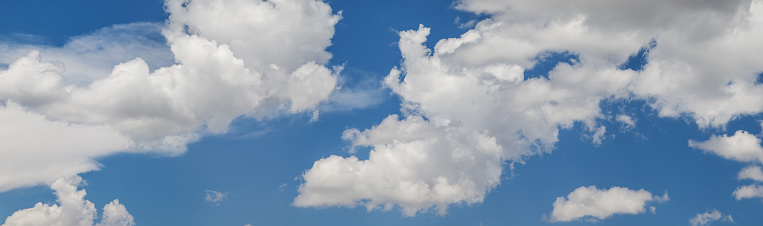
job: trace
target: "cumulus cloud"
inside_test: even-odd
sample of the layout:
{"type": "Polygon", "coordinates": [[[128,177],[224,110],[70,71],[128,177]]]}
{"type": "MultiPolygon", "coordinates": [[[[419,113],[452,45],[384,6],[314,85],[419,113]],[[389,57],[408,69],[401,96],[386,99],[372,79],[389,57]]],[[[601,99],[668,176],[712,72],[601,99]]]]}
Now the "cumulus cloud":
{"type": "Polygon", "coordinates": [[[462,202],[469,204],[480,202],[487,192],[486,188],[497,185],[502,168],[500,160],[500,149],[495,139],[480,133],[464,131],[456,127],[431,125],[420,117],[412,117],[401,119],[396,115],[391,115],[375,128],[363,131],[353,130],[346,131],[344,137],[359,146],[370,146],[374,148],[368,160],[360,160],[355,157],[343,158],[335,155],[315,162],[312,169],[303,174],[304,183],[299,188],[300,195],[294,199],[294,206],[329,206],[333,205],[350,206],[361,205],[366,207],[369,211],[377,208],[389,210],[398,204],[405,215],[412,216],[421,211],[425,211],[434,206],[439,214],[445,214],[449,204],[462,202]]]}
{"type": "MultiPolygon", "coordinates": [[[[606,131],[604,127],[597,127],[595,121],[600,116],[598,102],[606,96],[624,94],[625,82],[631,73],[614,70],[593,75],[598,81],[611,85],[605,87],[585,86],[583,80],[575,78],[556,79],[566,70],[578,70],[568,65],[550,73],[553,80],[539,79],[524,80],[521,66],[497,64],[484,68],[474,68],[452,65],[437,54],[429,55],[430,51],[423,45],[430,30],[422,26],[418,30],[401,32],[400,48],[405,60],[402,69],[393,69],[383,83],[403,98],[403,111],[409,114],[402,120],[396,115],[386,118],[379,126],[363,131],[352,129],[345,131],[343,138],[352,142],[354,146],[367,146],[373,149],[368,160],[360,160],[354,157],[345,158],[334,156],[317,161],[312,168],[303,175],[305,182],[300,188],[300,194],[295,200],[296,206],[363,205],[370,209],[390,209],[398,204],[407,216],[433,208],[443,215],[449,204],[460,203],[468,204],[481,202],[487,192],[499,183],[504,160],[521,160],[523,156],[551,150],[556,141],[559,127],[569,128],[576,122],[583,122],[589,129],[594,143],[600,143],[606,131]],[[377,189],[368,189],[354,184],[366,184],[377,189]],[[618,76],[608,76],[610,72],[618,76]],[[401,82],[402,73],[406,74],[401,82]]],[[[438,42],[434,52],[449,54],[447,49],[460,44],[448,39],[438,42]]],[[[593,76],[587,72],[577,72],[574,76],[593,76]]]]}
{"type": "MultiPolygon", "coordinates": [[[[592,220],[603,220],[617,214],[639,214],[644,213],[648,202],[653,201],[665,202],[669,199],[666,192],[663,196],[654,196],[649,192],[643,189],[637,190],[632,190],[622,187],[613,187],[609,189],[599,189],[594,186],[577,188],[566,197],[558,197],[553,205],[553,210],[548,220],[551,222],[560,222],[576,220],[587,217],[592,220]]],[[[653,213],[655,208],[651,208],[653,213]]]]}
{"type": "Polygon", "coordinates": [[[120,35],[103,35],[119,29],[142,31],[157,29],[155,24],[134,24],[103,29],[92,35],[79,38],[60,48],[26,46],[22,48],[35,49],[12,61],[5,70],[0,70],[0,100],[5,104],[0,110],[0,124],[8,131],[21,139],[1,141],[0,161],[23,160],[27,161],[3,166],[12,168],[0,172],[0,191],[47,182],[55,178],[98,169],[98,164],[92,159],[121,151],[158,153],[165,155],[176,155],[184,152],[187,144],[205,135],[226,133],[230,122],[237,117],[267,118],[286,113],[316,112],[316,107],[334,93],[341,67],[329,68],[324,65],[332,55],[325,50],[330,44],[339,15],[334,14],[325,2],[314,0],[233,1],[215,0],[201,0],[195,1],[167,0],[165,4],[170,17],[161,32],[169,45],[137,44],[120,35]],[[175,64],[153,69],[145,59],[134,57],[115,66],[106,74],[97,74],[104,64],[123,59],[119,57],[109,57],[90,66],[81,66],[100,55],[121,54],[119,48],[138,48],[137,55],[163,59],[160,53],[168,48],[175,64]],[[56,128],[55,132],[37,133],[34,129],[56,128]],[[63,136],[78,142],[64,143],[63,136]],[[81,47],[90,42],[96,43],[95,47],[81,47]],[[95,51],[101,42],[105,51],[95,51]],[[62,58],[76,58],[68,61],[55,61],[62,58]],[[31,162],[42,167],[24,166],[31,162]],[[74,54],[81,49],[86,50],[82,55],[74,54]],[[92,137],[95,130],[104,132],[92,137]],[[68,62],[75,70],[69,71],[68,62]],[[89,140],[100,137],[109,139],[89,140]],[[48,142],[60,139],[59,143],[48,142]],[[35,146],[31,152],[28,146],[35,146]]]}
{"type": "Polygon", "coordinates": [[[763,44],[754,41],[763,36],[763,2],[754,0],[728,1],[721,2],[707,1],[607,1],[589,0],[577,2],[529,1],[461,0],[457,7],[468,11],[492,14],[494,20],[481,23],[496,28],[484,29],[489,36],[484,38],[485,42],[467,47],[456,56],[467,62],[489,62],[497,60],[528,60],[538,49],[555,50],[565,50],[580,54],[593,56],[607,63],[618,63],[639,48],[653,40],[657,43],[646,56],[647,63],[639,75],[633,78],[628,88],[636,98],[644,99],[663,116],[675,117],[687,113],[702,127],[719,127],[741,115],[752,115],[763,111],[762,86],[756,84],[757,75],[763,70],[761,59],[752,57],[763,49],[763,44]],[[511,49],[510,53],[499,53],[504,49],[511,49]],[[554,37],[568,37],[561,41],[554,37]],[[480,57],[476,52],[485,52],[480,57]]]}
{"type": "Polygon", "coordinates": [[[558,140],[559,129],[570,128],[577,123],[587,129],[585,136],[595,144],[603,142],[607,129],[597,122],[606,117],[598,106],[606,99],[643,99],[663,117],[691,116],[700,128],[721,127],[738,116],[763,113],[763,86],[756,83],[758,73],[763,70],[762,59],[754,56],[763,51],[763,43],[756,41],[763,37],[763,2],[758,0],[713,2],[637,1],[586,1],[582,2],[463,0],[457,2],[457,8],[476,13],[486,13],[490,16],[459,37],[439,40],[431,50],[424,45],[431,30],[422,25],[416,30],[401,32],[398,44],[403,58],[401,66],[392,70],[383,83],[402,99],[403,120],[395,116],[368,130],[350,129],[342,136],[356,146],[371,146],[370,158],[331,156],[317,161],[303,176],[304,182],[294,203],[298,206],[365,206],[369,209],[391,209],[398,205],[407,216],[435,209],[442,214],[448,204],[481,202],[487,192],[500,183],[501,167],[506,162],[523,162],[528,156],[551,151],[558,140]],[[566,52],[576,57],[574,61],[558,63],[545,77],[525,77],[523,73],[537,64],[539,57],[551,52],[566,52]],[[644,67],[634,70],[621,67],[642,48],[649,48],[644,67]],[[449,196],[435,189],[443,185],[454,187],[459,196],[449,196]],[[456,172],[422,170],[422,164],[437,169],[462,169],[456,172]],[[369,177],[387,171],[400,172],[369,177]]]}
{"type": "Polygon", "coordinates": [[[720,221],[718,220],[734,223],[733,217],[730,215],[725,215],[725,216],[719,211],[714,209],[713,211],[697,214],[693,219],[692,217],[689,221],[692,226],[702,226],[707,225],[714,221],[720,221]]]}
{"type": "Polygon", "coordinates": [[[749,185],[738,187],[733,193],[733,195],[737,200],[753,198],[763,198],[763,186],[755,184],[751,185],[749,185]]]}
{"type": "Polygon", "coordinates": [[[763,163],[763,148],[760,144],[761,140],[756,136],[745,131],[739,130],[732,136],[724,135],[719,136],[715,135],[711,136],[709,140],[703,141],[689,141],[689,146],[695,148],[702,150],[706,152],[715,154],[727,159],[743,162],[763,163]]]}
{"type": "Polygon", "coordinates": [[[753,180],[757,182],[763,182],[763,170],[761,170],[761,167],[757,166],[748,166],[740,171],[738,174],[738,179],[742,180],[745,179],[749,179],[753,180]]]}
{"type": "MultiPolygon", "coordinates": [[[[84,181],[78,176],[68,178],[62,178],[55,181],[51,184],[51,189],[54,189],[58,204],[48,205],[50,204],[37,203],[34,207],[17,211],[7,218],[2,226],[44,225],[59,226],[93,226],[97,214],[94,204],[88,200],[83,198],[86,194],[85,190],[77,190],[77,187],[81,185],[84,181]]],[[[131,226],[135,225],[133,217],[117,199],[104,206],[102,219],[94,226],[131,226]]]]}
{"type": "MultiPolygon", "coordinates": [[[[720,136],[716,135],[711,136],[709,140],[699,142],[691,140],[689,142],[689,146],[711,153],[718,155],[724,158],[741,162],[759,163],[763,163],[763,148],[760,143],[761,139],[744,131],[736,131],[734,135],[730,136],[724,134],[720,136]]],[[[753,184],[739,187],[731,194],[738,200],[749,198],[763,198],[763,186],[753,184]]],[[[746,179],[750,179],[759,182],[763,182],[763,172],[759,166],[748,166],[739,172],[737,178],[741,180],[746,179]]]]}

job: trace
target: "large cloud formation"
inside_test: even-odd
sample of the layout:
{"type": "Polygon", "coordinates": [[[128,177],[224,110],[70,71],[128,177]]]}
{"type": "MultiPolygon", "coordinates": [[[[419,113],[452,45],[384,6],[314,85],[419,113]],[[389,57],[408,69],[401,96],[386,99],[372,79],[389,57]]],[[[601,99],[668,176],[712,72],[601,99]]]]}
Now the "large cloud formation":
{"type": "MultiPolygon", "coordinates": [[[[159,153],[165,155],[176,155],[185,151],[185,145],[205,135],[226,133],[229,124],[237,117],[271,117],[284,113],[314,112],[319,103],[327,100],[337,87],[337,75],[342,68],[327,68],[325,64],[332,55],[324,50],[330,45],[335,25],[342,16],[334,14],[325,2],[314,0],[272,0],[268,1],[222,0],[166,0],[165,5],[170,17],[161,31],[169,46],[175,64],[164,67],[151,66],[143,58],[133,58],[117,65],[108,74],[100,75],[81,65],[85,60],[56,61],[57,57],[65,58],[76,57],[77,43],[70,43],[61,48],[20,46],[7,44],[0,47],[13,50],[36,49],[8,64],[7,69],[0,70],[0,134],[11,139],[0,139],[0,192],[19,187],[52,182],[56,179],[98,169],[96,158],[122,151],[159,153]],[[74,62],[74,75],[63,63],[74,62]],[[51,53],[50,60],[42,60],[41,54],[51,53]]],[[[162,45],[127,43],[117,35],[118,41],[105,41],[110,36],[94,34],[74,41],[87,41],[86,37],[101,37],[105,47],[122,47],[130,54],[157,57],[152,62],[163,62],[162,45]]],[[[153,25],[127,25],[127,32],[157,29],[153,25]]],[[[84,57],[92,58],[100,53],[86,49],[84,57]]],[[[104,55],[104,61],[115,60],[104,55]]]]}
{"type": "Polygon", "coordinates": [[[579,1],[463,0],[457,2],[457,8],[490,16],[459,37],[439,40],[432,50],[424,45],[430,30],[424,26],[400,33],[399,47],[404,58],[401,67],[393,69],[383,83],[401,98],[403,116],[390,116],[374,127],[366,130],[348,129],[343,137],[356,146],[371,147],[369,158],[331,156],[317,161],[303,176],[304,181],[294,202],[295,206],[365,206],[369,209],[391,209],[398,206],[409,216],[435,209],[442,215],[450,204],[461,203],[469,204],[481,202],[487,192],[499,184],[505,162],[521,162],[529,156],[551,151],[557,141],[560,128],[569,128],[578,122],[586,128],[593,143],[603,142],[607,129],[598,122],[607,118],[598,106],[606,99],[643,99],[663,117],[690,117],[702,128],[723,126],[737,117],[763,112],[763,85],[757,84],[758,74],[763,71],[763,58],[757,57],[763,48],[763,0],[709,1],[579,1]],[[576,57],[571,63],[559,63],[544,77],[524,73],[549,53],[569,53],[576,57]],[[645,65],[641,68],[627,68],[628,58],[645,49],[645,65]]]}
{"type": "MultiPolygon", "coordinates": [[[[50,185],[54,192],[60,205],[54,204],[53,205],[38,203],[32,208],[20,210],[7,217],[3,226],[26,226],[39,225],[62,226],[93,226],[97,214],[94,204],[88,200],[83,198],[86,194],[85,190],[76,190],[84,182],[80,176],[75,176],[70,178],[62,178],[55,181],[50,185]]],[[[102,219],[94,226],[131,226],[135,225],[132,215],[127,211],[125,206],[119,203],[119,199],[104,205],[102,219]]]]}

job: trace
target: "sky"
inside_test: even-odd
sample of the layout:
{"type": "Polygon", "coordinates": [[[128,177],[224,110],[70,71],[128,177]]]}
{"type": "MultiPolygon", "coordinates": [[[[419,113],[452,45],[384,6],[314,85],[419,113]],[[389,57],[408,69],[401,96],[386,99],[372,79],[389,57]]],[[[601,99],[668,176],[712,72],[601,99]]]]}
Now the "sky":
{"type": "Polygon", "coordinates": [[[422,0],[418,1],[286,0],[198,0],[70,1],[33,0],[0,2],[0,129],[0,225],[240,225],[763,225],[763,57],[763,0],[714,1],[710,0],[577,0],[422,0]]]}

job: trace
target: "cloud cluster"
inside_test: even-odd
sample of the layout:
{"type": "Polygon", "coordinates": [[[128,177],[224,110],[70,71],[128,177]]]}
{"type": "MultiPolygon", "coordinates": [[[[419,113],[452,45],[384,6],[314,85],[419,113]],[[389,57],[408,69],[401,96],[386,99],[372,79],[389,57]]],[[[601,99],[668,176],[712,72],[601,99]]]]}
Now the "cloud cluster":
{"type": "Polygon", "coordinates": [[[733,223],[734,221],[732,216],[730,215],[726,215],[724,216],[720,211],[716,210],[711,210],[713,211],[697,214],[693,219],[692,217],[689,221],[692,226],[702,226],[707,225],[714,221],[718,221],[719,220],[733,223]]]}
{"type": "MultiPolygon", "coordinates": [[[[640,214],[646,212],[647,203],[651,201],[665,202],[669,199],[666,192],[663,196],[654,196],[649,192],[643,189],[637,190],[632,190],[622,187],[613,187],[609,189],[599,189],[594,186],[577,188],[566,197],[558,197],[553,205],[553,210],[548,220],[551,222],[563,222],[576,220],[590,216],[589,220],[602,220],[617,214],[640,214]]],[[[654,212],[656,208],[650,207],[651,211],[654,212]]]]}
{"type": "MultiPolygon", "coordinates": [[[[763,43],[758,41],[763,35],[763,2],[758,0],[722,1],[601,1],[591,0],[579,2],[535,1],[461,0],[456,8],[490,16],[459,37],[439,40],[432,50],[425,45],[430,30],[422,25],[416,30],[401,32],[398,44],[403,57],[402,66],[393,69],[383,83],[401,98],[403,117],[390,116],[377,126],[366,130],[350,129],[343,136],[355,146],[371,147],[369,158],[331,156],[317,161],[303,176],[304,181],[294,204],[298,206],[365,206],[369,209],[391,209],[397,204],[407,216],[434,209],[443,214],[449,203],[480,203],[487,192],[500,183],[501,169],[505,162],[522,162],[526,157],[552,150],[558,139],[559,130],[581,123],[590,134],[585,135],[595,144],[604,141],[607,129],[598,122],[607,118],[598,107],[603,101],[613,99],[643,99],[663,117],[689,116],[701,127],[721,127],[738,116],[763,113],[763,86],[755,83],[763,67],[763,59],[754,56],[763,51],[763,43]],[[527,69],[533,68],[543,56],[550,53],[568,53],[576,57],[569,63],[560,62],[546,75],[526,75],[527,69]],[[644,49],[648,50],[643,68],[625,69],[629,57],[644,49]]],[[[633,122],[619,116],[620,121],[629,126],[633,122]]]]}
{"type": "MultiPolygon", "coordinates": [[[[720,136],[716,135],[711,136],[708,140],[702,142],[689,140],[689,146],[695,148],[702,150],[709,153],[712,153],[727,159],[745,163],[759,164],[763,164],[763,146],[761,146],[761,139],[745,131],[736,131],[734,135],[730,136],[724,134],[720,136]]],[[[753,198],[763,198],[763,186],[754,184],[738,187],[732,194],[737,200],[753,198]]],[[[763,172],[760,166],[750,165],[739,172],[737,178],[740,180],[749,179],[758,182],[763,182],[763,172]]]]}
{"type": "MultiPolygon", "coordinates": [[[[327,100],[337,87],[337,77],[341,68],[327,68],[325,64],[332,55],[324,50],[330,45],[335,25],[340,19],[325,2],[314,0],[231,1],[219,0],[200,0],[192,1],[168,0],[164,2],[170,16],[166,26],[160,30],[169,47],[151,42],[142,45],[127,41],[124,36],[99,34],[78,38],[61,48],[24,46],[15,49],[36,49],[11,62],[6,69],[0,69],[0,124],[4,125],[0,131],[12,135],[18,139],[0,141],[0,165],[8,170],[0,171],[0,192],[19,187],[51,182],[56,178],[98,169],[98,164],[92,159],[122,151],[159,153],[165,155],[176,155],[185,151],[186,145],[205,135],[226,133],[230,122],[237,117],[272,117],[285,113],[314,112],[319,103],[327,100]],[[138,55],[164,59],[161,52],[169,48],[174,64],[153,69],[143,58],[133,58],[114,66],[109,73],[98,75],[103,64],[122,59],[105,57],[91,66],[83,66],[89,59],[135,47],[138,55]],[[80,46],[91,42],[110,50],[96,51],[80,46]],[[73,58],[67,61],[43,60],[42,54],[51,54],[50,59],[73,58]],[[84,53],[73,51],[84,48],[84,53]]],[[[158,28],[152,24],[133,24],[104,29],[98,32],[111,34],[111,28],[150,33],[158,28]]],[[[141,36],[135,33],[126,37],[141,36]]]]}
{"type": "MultiPolygon", "coordinates": [[[[97,214],[94,204],[83,198],[86,194],[85,190],[77,190],[77,187],[81,185],[84,181],[78,176],[68,178],[62,178],[55,181],[50,185],[54,192],[60,205],[54,204],[53,205],[38,203],[32,208],[20,210],[14,213],[5,220],[4,226],[46,225],[57,226],[93,226],[97,214]]],[[[104,205],[102,219],[94,226],[131,226],[135,225],[132,215],[128,213],[125,206],[119,203],[119,199],[104,205]]]]}

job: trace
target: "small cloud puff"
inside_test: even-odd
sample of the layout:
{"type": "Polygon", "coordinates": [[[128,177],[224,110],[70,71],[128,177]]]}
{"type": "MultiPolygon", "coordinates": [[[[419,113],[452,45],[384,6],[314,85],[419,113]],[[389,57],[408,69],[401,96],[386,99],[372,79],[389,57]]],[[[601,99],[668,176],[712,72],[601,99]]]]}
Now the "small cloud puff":
{"type": "Polygon", "coordinates": [[[204,199],[205,201],[213,203],[217,206],[219,206],[223,201],[227,199],[228,192],[223,193],[218,191],[210,190],[205,190],[205,194],[204,199]]]}
{"type": "Polygon", "coordinates": [[[723,216],[723,214],[719,211],[714,209],[713,211],[698,214],[694,217],[689,220],[690,224],[693,226],[702,226],[710,224],[710,222],[721,220],[722,221],[734,223],[733,217],[731,215],[727,215],[723,216]]]}
{"type": "MultiPolygon", "coordinates": [[[[616,214],[640,214],[646,212],[647,202],[656,201],[661,203],[670,200],[666,192],[663,196],[654,196],[649,192],[643,189],[637,190],[633,190],[623,187],[613,187],[609,189],[599,189],[595,186],[577,188],[566,197],[558,197],[552,206],[554,207],[548,222],[564,222],[582,219],[588,221],[594,222],[608,218],[616,214]]],[[[657,208],[649,206],[650,212],[655,213],[657,208]]]]}

